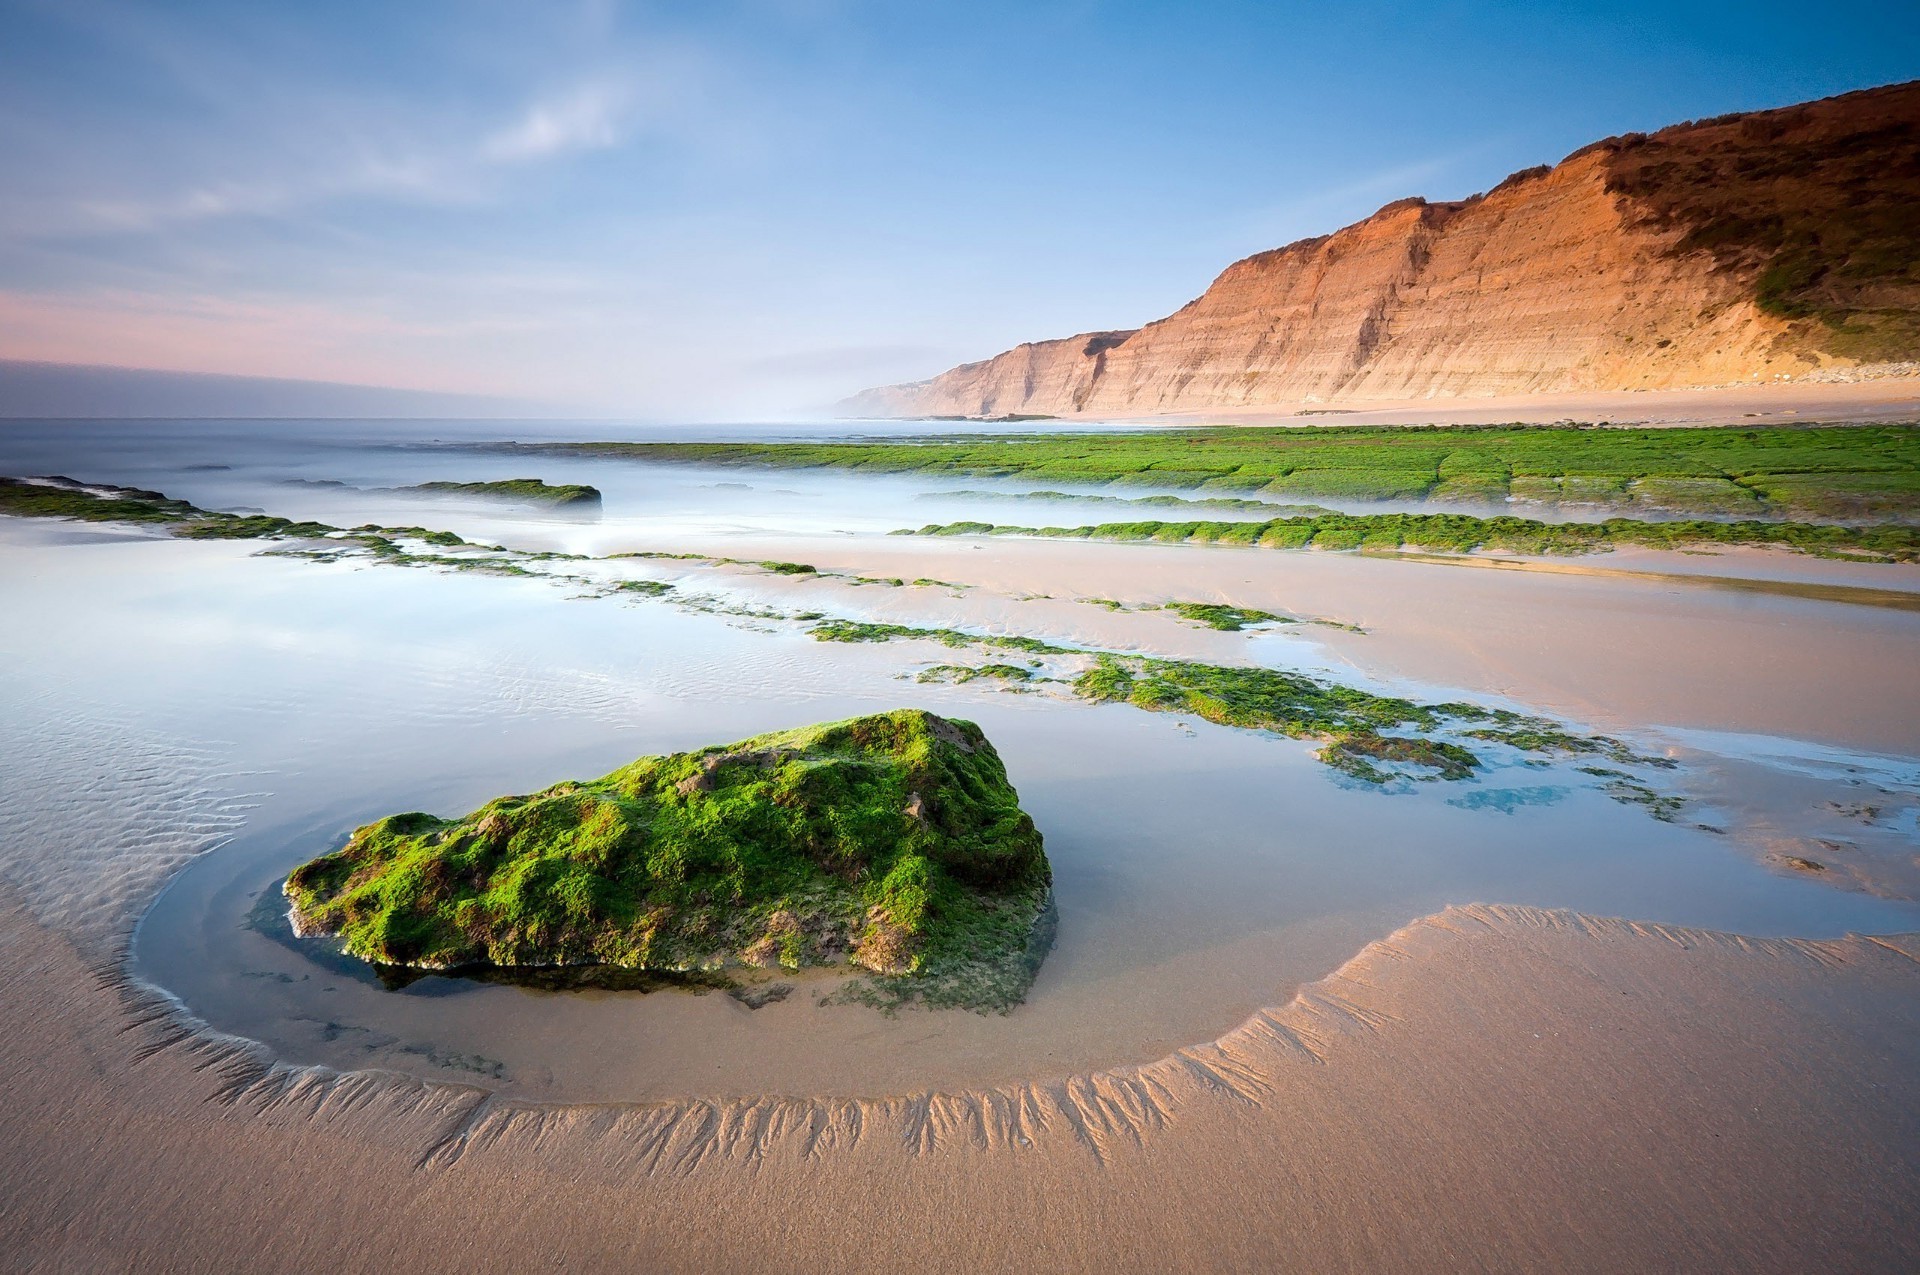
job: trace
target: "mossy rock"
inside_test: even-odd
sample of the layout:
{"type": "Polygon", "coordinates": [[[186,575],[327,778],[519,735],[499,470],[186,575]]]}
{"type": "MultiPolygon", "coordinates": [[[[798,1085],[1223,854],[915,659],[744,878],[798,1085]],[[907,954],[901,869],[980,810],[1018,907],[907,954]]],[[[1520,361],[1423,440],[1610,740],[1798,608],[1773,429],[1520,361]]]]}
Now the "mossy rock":
{"type": "Polygon", "coordinates": [[[731,965],[846,966],[940,990],[931,1002],[1003,1009],[1019,1000],[1032,980],[1031,937],[1049,902],[1051,876],[1040,833],[1020,806],[999,756],[976,725],[905,708],[674,755],[643,758],[596,781],[561,783],[534,795],[499,798],[457,821],[420,813],[393,815],[356,830],[344,848],[299,866],[284,883],[298,933],[339,935],[348,953],[379,964],[436,969],[604,965],[664,971],[713,970],[731,965]]]}
{"type": "Polygon", "coordinates": [[[407,492],[456,495],[511,500],[556,506],[601,506],[602,493],[591,485],[577,484],[562,484],[550,485],[537,478],[514,479],[471,482],[434,481],[400,489],[407,492]]]}

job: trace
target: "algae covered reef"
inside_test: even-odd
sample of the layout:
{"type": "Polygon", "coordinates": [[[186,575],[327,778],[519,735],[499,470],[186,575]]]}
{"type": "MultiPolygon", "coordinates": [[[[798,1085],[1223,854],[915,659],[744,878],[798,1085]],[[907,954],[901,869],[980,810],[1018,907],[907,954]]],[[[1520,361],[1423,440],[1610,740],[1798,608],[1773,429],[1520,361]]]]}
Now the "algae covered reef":
{"type": "Polygon", "coordinates": [[[916,441],[796,443],[546,443],[509,445],[505,450],[788,469],[825,468],[865,473],[985,478],[1122,493],[1156,489],[1194,493],[1202,498],[1292,502],[1322,500],[1504,503],[1740,518],[1873,520],[1910,518],[1920,513],[1920,425],[1622,428],[1602,426],[1441,426],[1158,429],[1118,434],[1038,434],[916,441]]]}
{"type": "Polygon", "coordinates": [[[1051,876],[1040,833],[1020,806],[999,756],[976,725],[905,708],[678,754],[643,758],[595,781],[562,783],[530,796],[499,798],[457,821],[416,813],[394,815],[358,829],[344,848],[295,868],[284,883],[297,932],[339,935],[348,953],[379,964],[431,969],[605,966],[654,971],[711,971],[736,963],[780,968],[840,967],[877,976],[878,986],[855,998],[1004,1011],[1023,998],[1050,940],[1051,876]]]}
{"type": "Polygon", "coordinates": [[[602,493],[593,486],[581,484],[548,484],[537,478],[467,482],[433,481],[397,489],[408,493],[467,496],[515,501],[561,507],[599,507],[602,502],[602,493]]]}
{"type": "Polygon", "coordinates": [[[1823,557],[1889,562],[1920,561],[1920,527],[1890,524],[1844,525],[1795,522],[1686,520],[1652,521],[1617,518],[1595,523],[1555,523],[1506,516],[1486,518],[1462,514],[1334,514],[1255,521],[1143,521],[1068,527],[1011,526],[970,521],[929,525],[896,533],[932,536],[1007,535],[1123,542],[1224,545],[1261,548],[1384,551],[1408,549],[1465,553],[1486,549],[1532,554],[1584,554],[1628,546],[1661,549],[1727,546],[1780,548],[1823,557]]]}
{"type": "Polygon", "coordinates": [[[338,530],[325,524],[294,521],[273,516],[232,514],[206,510],[156,491],[102,484],[85,484],[67,477],[26,478],[0,477],[0,514],[27,517],[70,518],[83,521],[128,523],[163,527],[178,536],[206,539],[256,539],[326,535],[338,530]]]}

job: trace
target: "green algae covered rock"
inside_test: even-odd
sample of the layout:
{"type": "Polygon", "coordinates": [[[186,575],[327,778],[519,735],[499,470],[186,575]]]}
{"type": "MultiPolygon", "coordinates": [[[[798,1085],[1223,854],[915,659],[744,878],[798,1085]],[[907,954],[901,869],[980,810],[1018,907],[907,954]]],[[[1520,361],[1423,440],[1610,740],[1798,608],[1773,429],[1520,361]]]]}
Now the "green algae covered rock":
{"type": "Polygon", "coordinates": [[[664,971],[713,970],[735,963],[780,967],[849,966],[883,977],[889,998],[1002,1010],[1021,1000],[1051,939],[1050,871],[1037,828],[1021,808],[998,755],[976,725],[908,709],[767,735],[695,752],[644,758],[595,781],[562,783],[530,796],[498,798],[458,821],[417,813],[393,815],[358,829],[344,848],[299,866],[284,883],[299,934],[339,934],[348,953],[379,964],[433,969],[597,965],[664,971]]]}
{"type": "Polygon", "coordinates": [[[537,477],[473,482],[433,481],[399,489],[400,491],[496,498],[557,506],[600,506],[603,494],[593,486],[581,484],[563,484],[549,485],[537,477]]]}

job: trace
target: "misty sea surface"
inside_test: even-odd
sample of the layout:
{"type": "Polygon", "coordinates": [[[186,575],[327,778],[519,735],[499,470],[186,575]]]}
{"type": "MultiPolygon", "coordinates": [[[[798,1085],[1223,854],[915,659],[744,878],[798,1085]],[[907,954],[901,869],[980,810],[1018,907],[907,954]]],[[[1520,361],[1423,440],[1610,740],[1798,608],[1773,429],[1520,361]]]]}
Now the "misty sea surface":
{"type": "MultiPolygon", "coordinates": [[[[1632,744],[1680,763],[1669,782],[1690,804],[1674,823],[1618,800],[1574,760],[1496,758],[1470,783],[1363,785],[1314,760],[1314,744],[1050,693],[918,682],[926,666],[977,656],[928,643],[827,644],[780,617],[802,602],[824,614],[1012,632],[1027,613],[1089,647],[1112,639],[1106,611],[1078,607],[1074,545],[1059,546],[1057,585],[1026,599],[961,588],[884,589],[653,560],[631,570],[675,586],[667,599],[604,596],[561,582],[278,556],[261,542],[188,542],[130,528],[0,518],[0,587],[14,621],[0,628],[0,768],[14,882],[41,915],[105,936],[135,915],[131,967],[211,1029],[259,1041],[291,1063],[388,1069],[541,1101],[632,1101],[696,1095],[905,1093],[1049,1077],[1149,1060],[1226,1032],[1405,924],[1454,903],[1524,904],[1758,935],[1830,936],[1920,930],[1920,904],[1779,864],[1793,812],[1874,804],[1867,836],[1920,850],[1920,744],[1894,753],[1642,725],[1632,744]],[[793,991],[756,1010],[722,991],[556,992],[438,976],[389,991],[363,966],[287,931],[278,892],[285,873],[371,819],[408,809],[460,816],[493,797],[598,776],[641,755],[699,748],[773,730],[908,705],[980,722],[1047,841],[1061,925],[1027,1002],[1004,1016],[821,1003],[828,975],[753,974],[793,991]]],[[[204,507],[352,524],[419,525],[517,549],[603,555],[643,549],[758,559],[833,544],[854,556],[900,551],[892,532],[935,521],[1084,522],[1150,515],[1007,502],[1020,486],[958,480],[645,462],[498,450],[503,442],[885,438],[1061,429],[1059,422],[614,427],[605,422],[152,421],[0,423],[0,471],[155,489],[204,507]],[[595,485],[604,507],[588,514],[395,491],[412,483],[516,478],[595,485]]],[[[1168,623],[1163,654],[1207,653],[1369,682],[1365,663],[1331,655],[1313,630],[1193,635],[1168,623]]],[[[1246,567],[1244,557],[1191,550],[1194,598],[1246,567]]],[[[1404,693],[1529,708],[1485,690],[1379,679],[1404,693]]]]}

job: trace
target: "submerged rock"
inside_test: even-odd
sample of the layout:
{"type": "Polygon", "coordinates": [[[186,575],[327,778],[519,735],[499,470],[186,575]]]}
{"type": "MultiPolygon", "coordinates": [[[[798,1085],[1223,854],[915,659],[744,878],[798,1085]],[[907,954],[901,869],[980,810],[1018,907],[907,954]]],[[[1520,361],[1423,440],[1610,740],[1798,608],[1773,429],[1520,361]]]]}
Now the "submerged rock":
{"type": "Polygon", "coordinates": [[[596,781],[562,783],[530,796],[498,798],[458,821],[417,813],[394,815],[358,829],[344,848],[295,868],[284,883],[297,933],[340,935],[346,952],[378,964],[435,969],[602,965],[659,970],[848,965],[894,979],[909,997],[923,990],[929,1003],[1005,1009],[1023,997],[1044,952],[1050,912],[1050,872],[1039,831],[1021,808],[998,755],[976,725],[910,709],[788,731],[689,753],[643,758],[596,781]]]}

